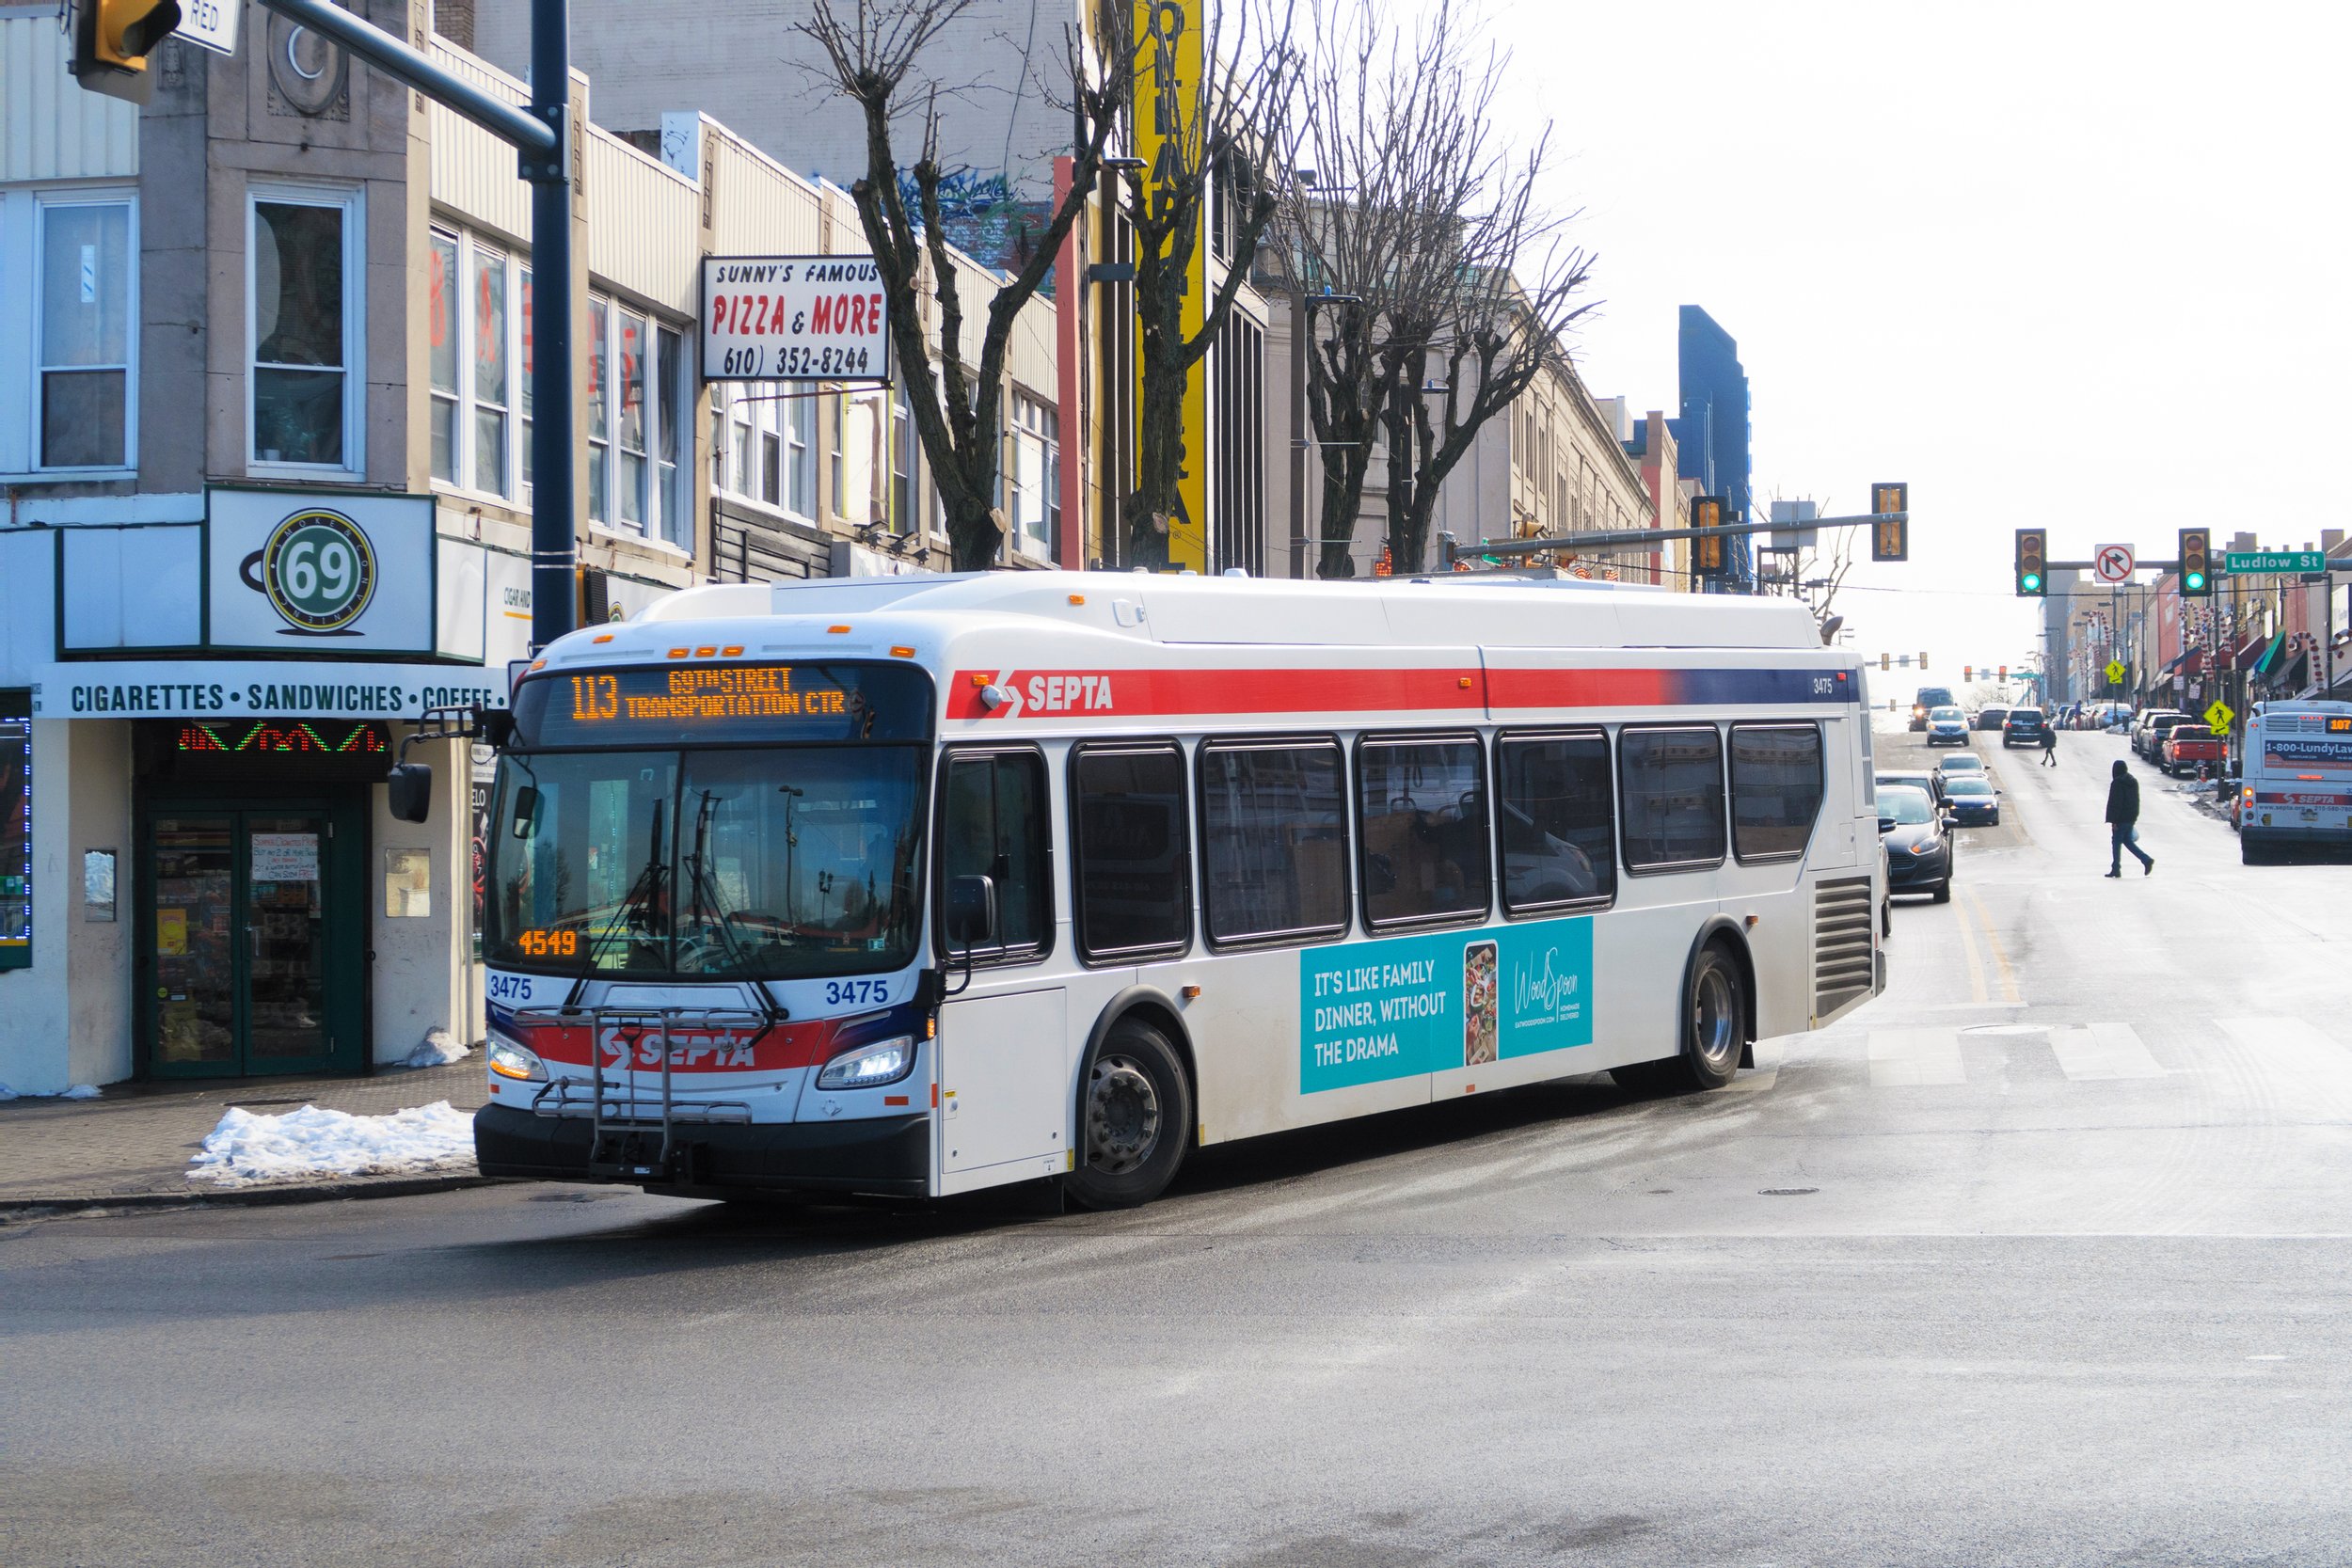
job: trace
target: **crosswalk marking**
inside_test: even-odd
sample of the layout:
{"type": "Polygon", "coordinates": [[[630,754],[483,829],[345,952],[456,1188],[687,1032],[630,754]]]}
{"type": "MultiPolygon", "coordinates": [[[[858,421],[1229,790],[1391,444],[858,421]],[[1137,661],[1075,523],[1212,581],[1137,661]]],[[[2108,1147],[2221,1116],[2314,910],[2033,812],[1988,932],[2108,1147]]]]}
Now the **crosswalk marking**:
{"type": "Polygon", "coordinates": [[[1915,1028],[1870,1031],[1867,1049],[1870,1081],[1873,1087],[1948,1085],[1965,1083],[1957,1030],[1949,1028],[1915,1028]]]}
{"type": "Polygon", "coordinates": [[[2050,1034],[2050,1046],[2067,1078],[2075,1081],[2104,1081],[2160,1077],[2164,1072],[2129,1022],[2096,1022],[2083,1028],[2058,1028],[2050,1034]]]}
{"type": "Polygon", "coordinates": [[[2268,1067],[2326,1077],[2343,1074],[2352,1064],[2352,1054],[2321,1030],[2300,1019],[2281,1017],[2250,1017],[2215,1020],[2216,1026],[2268,1067]]]}

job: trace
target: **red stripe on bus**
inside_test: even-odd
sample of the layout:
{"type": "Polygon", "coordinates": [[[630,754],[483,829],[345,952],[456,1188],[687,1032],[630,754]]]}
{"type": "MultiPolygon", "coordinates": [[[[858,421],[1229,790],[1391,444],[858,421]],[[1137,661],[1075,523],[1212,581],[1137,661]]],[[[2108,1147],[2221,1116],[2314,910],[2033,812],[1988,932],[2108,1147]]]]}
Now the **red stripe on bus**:
{"type": "Polygon", "coordinates": [[[995,671],[958,671],[952,680],[947,717],[956,721],[1064,715],[1117,717],[1193,714],[1317,714],[1406,710],[1483,711],[1486,674],[1478,669],[1411,669],[1148,670],[1016,670],[1001,679],[995,671]],[[1018,700],[992,708],[983,701],[982,688],[993,685],[1008,690],[1018,700]]]}
{"type": "Polygon", "coordinates": [[[1677,672],[1647,669],[1497,669],[1488,674],[1491,702],[1498,708],[1641,707],[1669,705],[1676,702],[1675,678],[1677,672]]]}

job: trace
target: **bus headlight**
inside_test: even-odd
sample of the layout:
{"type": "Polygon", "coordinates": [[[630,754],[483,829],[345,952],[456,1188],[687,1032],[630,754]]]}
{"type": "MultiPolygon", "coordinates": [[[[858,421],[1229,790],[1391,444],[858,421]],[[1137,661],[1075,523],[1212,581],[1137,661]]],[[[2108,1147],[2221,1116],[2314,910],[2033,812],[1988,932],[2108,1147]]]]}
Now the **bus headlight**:
{"type": "Polygon", "coordinates": [[[494,1031],[487,1034],[486,1060],[491,1072],[503,1078],[523,1082],[545,1082],[548,1076],[545,1064],[537,1054],[515,1040],[494,1031]]]}
{"type": "Polygon", "coordinates": [[[849,1089],[883,1085],[904,1079],[913,1069],[916,1055],[915,1041],[912,1036],[903,1036],[862,1046],[833,1059],[819,1071],[815,1085],[820,1089],[849,1089]]]}

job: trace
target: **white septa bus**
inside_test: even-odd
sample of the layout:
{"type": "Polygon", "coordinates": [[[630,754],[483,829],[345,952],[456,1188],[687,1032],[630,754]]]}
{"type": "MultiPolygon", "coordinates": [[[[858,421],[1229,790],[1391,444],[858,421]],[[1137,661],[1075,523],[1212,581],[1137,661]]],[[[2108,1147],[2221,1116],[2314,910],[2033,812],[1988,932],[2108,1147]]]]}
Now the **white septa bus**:
{"type": "Polygon", "coordinates": [[[2243,861],[2251,863],[2269,848],[2302,844],[2352,847],[2352,703],[2316,700],[2257,703],[2248,721],[2244,738],[2237,818],[2243,861]]]}
{"type": "Polygon", "coordinates": [[[1864,673],[1796,604],[1585,584],[1432,579],[1322,584],[1095,574],[1002,574],[709,587],[671,595],[627,625],[575,632],[548,648],[517,684],[491,808],[485,927],[491,1098],[475,1121],[483,1171],[719,1196],[781,1189],[939,1196],[1047,1177],[1092,1206],[1136,1204],[1161,1192],[1191,1148],[1603,1069],[1654,1086],[1720,1087],[1749,1059],[1753,1040],[1827,1023],[1880,990],[1880,866],[1864,673]]]}

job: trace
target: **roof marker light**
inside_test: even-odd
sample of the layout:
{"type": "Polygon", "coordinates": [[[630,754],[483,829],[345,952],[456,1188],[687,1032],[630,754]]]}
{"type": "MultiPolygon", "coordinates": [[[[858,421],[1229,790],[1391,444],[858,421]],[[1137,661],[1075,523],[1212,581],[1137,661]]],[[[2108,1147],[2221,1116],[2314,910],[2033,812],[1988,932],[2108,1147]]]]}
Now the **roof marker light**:
{"type": "Polygon", "coordinates": [[[598,634],[592,639],[592,642],[597,644],[611,643],[614,639],[614,634],[610,633],[598,634]]]}
{"type": "Polygon", "coordinates": [[[850,633],[851,627],[847,625],[835,625],[828,627],[828,633],[836,635],[850,633]]]}
{"type": "Polygon", "coordinates": [[[976,688],[984,688],[991,684],[991,677],[985,673],[976,673],[970,676],[971,685],[976,688]]]}
{"type": "Polygon", "coordinates": [[[1086,595],[1078,594],[1070,594],[1067,601],[1073,606],[1083,606],[1086,602],[1086,595]]]}
{"type": "Polygon", "coordinates": [[[743,645],[736,644],[723,646],[721,651],[723,657],[732,657],[741,656],[744,651],[743,645]]]}
{"type": "Polygon", "coordinates": [[[674,647],[669,649],[666,657],[673,659],[688,657],[690,654],[690,649],[683,647],[674,647]]]}
{"type": "Polygon", "coordinates": [[[892,656],[902,658],[912,658],[916,656],[916,650],[911,646],[899,645],[895,645],[890,649],[892,656]]]}
{"type": "Polygon", "coordinates": [[[547,662],[545,657],[533,660],[530,667],[532,671],[537,671],[544,668],[547,662]]]}
{"type": "Polygon", "coordinates": [[[702,645],[695,648],[692,657],[704,658],[715,657],[717,653],[717,645],[702,645]]]}

